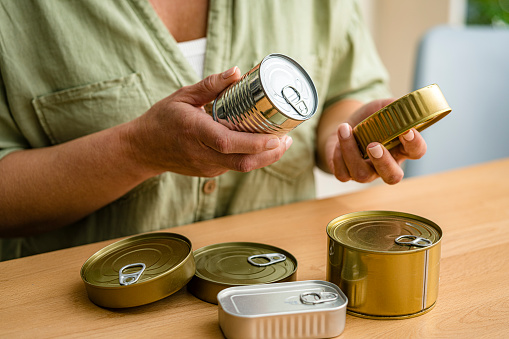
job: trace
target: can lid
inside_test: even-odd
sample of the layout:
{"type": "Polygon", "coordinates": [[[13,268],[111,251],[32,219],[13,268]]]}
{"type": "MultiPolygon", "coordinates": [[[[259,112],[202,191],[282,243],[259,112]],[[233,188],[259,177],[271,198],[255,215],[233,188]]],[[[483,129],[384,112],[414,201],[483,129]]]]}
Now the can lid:
{"type": "Polygon", "coordinates": [[[282,249],[270,245],[246,242],[230,242],[205,246],[195,251],[194,256],[196,264],[196,274],[188,285],[188,290],[197,297],[208,302],[217,303],[217,294],[224,288],[235,286],[287,281],[294,279],[297,268],[297,260],[293,255],[282,249]]]}
{"type": "Polygon", "coordinates": [[[278,110],[285,115],[294,120],[306,120],[312,117],[318,108],[318,97],[316,88],[312,80],[306,71],[295,61],[289,57],[282,54],[270,54],[262,60],[260,67],[260,77],[263,89],[267,97],[278,110]]]}
{"type": "Polygon", "coordinates": [[[422,131],[447,115],[452,111],[438,85],[433,84],[412,92],[402,97],[381,109],[362,121],[353,128],[353,132],[364,158],[368,157],[366,149],[370,142],[378,142],[384,145],[388,150],[400,144],[398,136],[415,127],[418,131],[422,131]]]}
{"type": "Polygon", "coordinates": [[[194,273],[194,263],[191,242],[184,236],[172,233],[159,232],[140,235],[124,239],[109,245],[92,255],[84,264],[81,269],[81,277],[85,284],[90,299],[96,304],[107,307],[128,307],[140,305],[161,299],[175,292],[187,284],[194,273]],[[167,283],[170,278],[172,283],[167,283]]]}
{"type": "Polygon", "coordinates": [[[423,250],[437,243],[441,240],[442,234],[440,227],[431,221],[421,217],[407,213],[388,211],[366,211],[347,214],[334,219],[327,225],[327,233],[331,239],[346,247],[358,250],[362,250],[372,252],[390,252],[397,253],[423,250]]]}
{"type": "MultiPolygon", "coordinates": [[[[297,267],[297,261],[291,254],[279,248],[269,245],[256,243],[242,242],[232,242],[228,243],[223,243],[202,247],[194,252],[196,267],[195,275],[203,279],[228,285],[246,285],[279,281],[294,273],[297,267]],[[268,254],[281,255],[284,259],[269,265],[271,259],[260,257],[268,254]],[[258,256],[249,260],[247,260],[253,256],[258,256]],[[254,265],[250,261],[251,261],[260,265],[254,265]]],[[[272,255],[272,262],[276,260],[272,255]]]]}

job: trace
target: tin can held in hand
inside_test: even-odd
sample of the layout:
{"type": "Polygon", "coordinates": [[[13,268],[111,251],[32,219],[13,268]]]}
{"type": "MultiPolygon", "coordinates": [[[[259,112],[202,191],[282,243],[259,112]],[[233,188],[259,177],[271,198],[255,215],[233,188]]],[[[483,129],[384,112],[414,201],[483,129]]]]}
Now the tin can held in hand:
{"type": "Polygon", "coordinates": [[[449,106],[445,98],[438,85],[433,84],[412,92],[404,96],[384,107],[362,121],[353,128],[353,134],[365,159],[367,159],[368,155],[366,149],[371,142],[378,142],[382,144],[389,150],[400,144],[398,136],[402,135],[412,128],[416,128],[419,132],[432,125],[450,113],[452,109],[449,106]]]}
{"type": "Polygon", "coordinates": [[[215,99],[211,107],[206,108],[216,121],[222,121],[239,131],[274,134],[280,136],[284,135],[314,115],[318,107],[318,97],[316,88],[312,80],[305,70],[294,60],[282,54],[270,54],[238,81],[230,86],[215,99]]]}
{"type": "Polygon", "coordinates": [[[327,227],[329,251],[327,270],[327,280],[336,284],[344,291],[349,300],[347,313],[361,317],[377,319],[399,319],[417,316],[428,312],[435,304],[438,294],[440,257],[442,232],[439,226],[427,219],[407,213],[387,211],[366,211],[347,214],[332,220],[327,227]]]}

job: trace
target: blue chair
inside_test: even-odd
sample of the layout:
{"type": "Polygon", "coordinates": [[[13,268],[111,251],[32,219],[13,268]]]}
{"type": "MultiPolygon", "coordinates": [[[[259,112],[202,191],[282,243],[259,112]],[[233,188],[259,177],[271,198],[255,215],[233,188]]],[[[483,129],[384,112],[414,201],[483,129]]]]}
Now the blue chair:
{"type": "Polygon", "coordinates": [[[428,151],[424,157],[418,160],[405,162],[405,176],[409,177],[440,172],[509,156],[509,29],[475,26],[458,27],[438,26],[427,32],[422,39],[418,51],[414,80],[414,90],[435,83],[439,85],[452,110],[450,114],[422,132],[428,146],[428,151]]]}

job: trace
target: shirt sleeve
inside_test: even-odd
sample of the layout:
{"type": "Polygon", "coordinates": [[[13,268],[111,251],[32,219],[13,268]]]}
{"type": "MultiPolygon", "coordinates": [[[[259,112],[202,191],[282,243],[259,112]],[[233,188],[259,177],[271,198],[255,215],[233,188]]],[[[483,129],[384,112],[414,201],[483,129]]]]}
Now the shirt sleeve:
{"type": "Polygon", "coordinates": [[[8,106],[6,88],[0,73],[0,159],[1,159],[11,152],[28,148],[27,142],[26,141],[13,118],[8,106]]]}
{"type": "MultiPolygon", "coordinates": [[[[346,36],[333,38],[336,43],[333,54],[334,61],[331,67],[331,73],[330,80],[324,106],[326,108],[338,101],[345,99],[353,99],[365,102],[380,98],[385,98],[391,96],[388,86],[388,74],[379,57],[367,26],[363,19],[358,3],[354,0],[348,19],[343,14],[342,18],[349,20],[346,29],[346,36]]],[[[336,22],[339,21],[337,17],[336,22]]]]}

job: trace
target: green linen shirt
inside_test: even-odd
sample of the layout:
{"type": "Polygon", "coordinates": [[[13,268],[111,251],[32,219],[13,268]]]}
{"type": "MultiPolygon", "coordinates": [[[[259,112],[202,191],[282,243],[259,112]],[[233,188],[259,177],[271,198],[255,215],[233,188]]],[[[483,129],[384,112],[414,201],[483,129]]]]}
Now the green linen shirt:
{"type": "MultiPolygon", "coordinates": [[[[168,172],[148,180],[119,199],[72,225],[38,236],[0,240],[0,255],[3,260],[139,233],[158,230],[208,219],[314,198],[315,131],[322,109],[341,99],[352,98],[364,101],[387,96],[386,75],[361,17],[357,2],[349,0],[330,1],[326,0],[211,0],[209,8],[207,42],[204,70],[205,75],[221,72],[237,64],[244,74],[270,53],[282,53],[295,59],[308,71],[318,90],[320,109],[316,115],[290,132],[294,142],[281,160],[267,167],[247,173],[229,172],[213,179],[185,176],[168,172]],[[209,180],[215,180],[215,189],[203,189],[209,180]]],[[[179,49],[178,45],[147,0],[15,0],[0,0],[0,159],[14,151],[56,145],[131,120],[143,114],[155,103],[183,86],[194,84],[200,80],[179,49]]]]}

